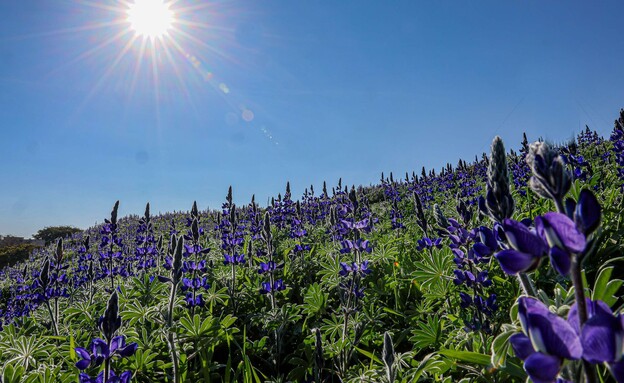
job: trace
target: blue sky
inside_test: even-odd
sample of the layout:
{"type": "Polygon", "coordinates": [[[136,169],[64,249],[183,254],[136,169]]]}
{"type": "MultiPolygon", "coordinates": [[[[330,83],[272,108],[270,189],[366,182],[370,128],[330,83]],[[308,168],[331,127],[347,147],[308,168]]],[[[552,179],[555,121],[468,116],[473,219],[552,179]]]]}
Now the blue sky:
{"type": "Polygon", "coordinates": [[[382,171],[398,174],[471,158],[487,150],[494,135],[502,136],[508,147],[517,148],[524,130],[531,140],[541,136],[556,141],[567,140],[587,124],[607,136],[620,108],[624,106],[624,43],[620,28],[624,5],[621,1],[582,2],[558,1],[178,1],[172,8],[179,20],[166,43],[141,51],[138,38],[123,56],[119,54],[135,35],[124,21],[121,1],[55,1],[26,0],[0,2],[0,175],[0,234],[30,235],[45,226],[69,224],[84,228],[105,219],[115,200],[121,199],[120,214],[141,214],[147,201],[154,211],[188,210],[195,199],[201,208],[218,207],[232,184],[236,203],[247,203],[254,192],[261,203],[282,190],[289,179],[296,197],[311,183],[320,190],[323,180],[334,186],[340,176],[348,184],[376,183],[382,171]],[[123,36],[106,45],[119,33],[123,36]]]}

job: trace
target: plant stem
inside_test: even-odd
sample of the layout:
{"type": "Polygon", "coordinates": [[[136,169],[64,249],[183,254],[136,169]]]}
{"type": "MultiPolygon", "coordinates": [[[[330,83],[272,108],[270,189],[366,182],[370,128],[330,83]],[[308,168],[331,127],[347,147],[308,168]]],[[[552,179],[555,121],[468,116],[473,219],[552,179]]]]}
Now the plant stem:
{"type": "Polygon", "coordinates": [[[553,198],[553,200],[556,206],[558,212],[564,214],[566,213],[562,200],[558,198],[553,198]]]}
{"type": "Polygon", "coordinates": [[[526,273],[518,273],[517,277],[518,277],[519,282],[523,290],[526,295],[536,297],[536,292],[534,288],[533,284],[529,277],[526,273]]]}
{"type": "MultiPolygon", "coordinates": [[[[579,321],[579,327],[581,330],[588,317],[586,303],[582,280],[581,269],[581,265],[579,262],[579,258],[577,254],[573,254],[571,258],[571,275],[575,293],[575,298],[577,305],[577,310],[579,321]]],[[[595,367],[583,359],[583,364],[585,376],[585,383],[596,383],[596,372],[595,367]]]]}
{"type": "Polygon", "coordinates": [[[52,324],[54,332],[54,335],[57,336],[59,335],[58,330],[56,319],[54,316],[53,311],[50,305],[49,301],[46,300],[46,305],[50,314],[52,324]]]}
{"type": "MultiPolygon", "coordinates": [[[[233,261],[231,264],[231,288],[230,293],[232,304],[232,309],[234,316],[236,313],[236,306],[235,295],[236,279],[236,275],[235,264],[233,261]]],[[[231,252],[234,254],[234,251],[231,252]]]]}
{"type": "Polygon", "coordinates": [[[175,298],[177,285],[177,281],[174,281],[171,288],[168,313],[167,323],[168,329],[168,340],[172,362],[173,374],[174,383],[180,383],[179,363],[176,349],[175,344],[175,338],[173,330],[172,332],[173,320],[173,313],[175,302],[175,298]]]}
{"type": "Polygon", "coordinates": [[[174,333],[169,328],[169,333],[168,337],[171,357],[172,358],[173,380],[174,383],[180,383],[179,363],[176,350],[174,333]]]}
{"type": "Polygon", "coordinates": [[[104,368],[104,382],[108,382],[110,375],[110,360],[108,357],[105,361],[104,368]]]}
{"type": "Polygon", "coordinates": [[[55,314],[54,321],[57,326],[57,334],[55,335],[59,335],[58,332],[59,311],[58,298],[58,297],[55,297],[54,303],[55,309],[55,314]]]}

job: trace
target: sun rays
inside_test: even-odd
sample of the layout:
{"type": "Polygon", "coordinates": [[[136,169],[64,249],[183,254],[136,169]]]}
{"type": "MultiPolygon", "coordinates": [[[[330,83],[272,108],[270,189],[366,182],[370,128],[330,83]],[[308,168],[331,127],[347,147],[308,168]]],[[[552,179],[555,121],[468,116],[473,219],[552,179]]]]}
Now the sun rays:
{"type": "Polygon", "coordinates": [[[67,117],[68,124],[73,125],[86,118],[93,106],[112,96],[117,101],[121,125],[135,114],[135,110],[150,111],[156,123],[154,129],[161,130],[161,116],[168,116],[170,111],[183,109],[195,117],[199,126],[205,121],[207,111],[222,114],[225,125],[233,128],[238,122],[261,133],[276,146],[277,142],[264,126],[270,117],[263,112],[261,105],[250,98],[237,82],[239,75],[247,76],[256,69],[254,58],[260,54],[259,44],[241,40],[241,27],[253,22],[256,15],[249,8],[218,1],[192,0],[71,0],[65,9],[59,8],[59,28],[14,38],[44,38],[56,40],[51,46],[64,57],[42,71],[42,78],[51,81],[66,81],[70,78],[77,82],[74,86],[82,92],[82,96],[67,117]],[[232,122],[231,114],[236,116],[236,122],[232,122]],[[215,96],[221,100],[217,103],[213,102],[215,96]],[[211,100],[208,108],[204,102],[211,100]]]}
{"type": "Polygon", "coordinates": [[[127,14],[131,29],[140,36],[151,39],[160,38],[167,35],[175,21],[175,14],[170,8],[170,4],[161,0],[135,0],[135,2],[129,4],[127,14]]]}
{"type": "MultiPolygon", "coordinates": [[[[91,87],[74,113],[74,117],[80,114],[87,104],[107,86],[114,82],[124,81],[124,103],[127,108],[137,91],[143,90],[145,94],[152,98],[155,105],[156,119],[159,119],[163,90],[170,94],[173,88],[179,89],[181,96],[192,110],[196,110],[189,86],[197,85],[201,86],[210,85],[217,90],[223,79],[218,82],[213,73],[207,69],[207,63],[196,57],[206,57],[227,61],[233,61],[219,46],[219,36],[228,33],[212,22],[218,13],[213,2],[204,2],[176,0],[121,0],[112,5],[83,0],[74,0],[75,7],[88,16],[83,20],[91,20],[76,27],[50,32],[49,35],[83,33],[84,41],[90,41],[84,47],[61,65],[48,71],[48,76],[68,71],[77,66],[88,64],[98,67],[91,87]]],[[[231,104],[232,100],[226,100],[227,105],[231,104]]],[[[220,92],[223,98],[227,93],[220,92]]]]}

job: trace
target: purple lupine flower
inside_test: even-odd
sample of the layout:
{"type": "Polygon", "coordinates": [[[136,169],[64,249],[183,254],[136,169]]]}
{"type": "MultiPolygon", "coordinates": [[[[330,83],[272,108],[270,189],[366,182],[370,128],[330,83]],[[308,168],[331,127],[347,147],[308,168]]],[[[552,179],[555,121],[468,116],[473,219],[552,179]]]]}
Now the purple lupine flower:
{"type": "Polygon", "coordinates": [[[442,248],[442,238],[437,238],[433,240],[427,237],[424,237],[424,238],[417,240],[418,245],[417,246],[417,250],[420,251],[426,248],[431,248],[435,247],[439,249],[442,248]]]}
{"type": "Polygon", "coordinates": [[[478,258],[483,258],[491,256],[499,247],[499,245],[494,231],[485,226],[481,226],[477,229],[478,237],[477,237],[479,241],[474,243],[472,248],[478,258]]]}
{"type": "Polygon", "coordinates": [[[511,219],[504,219],[502,226],[505,239],[511,248],[500,251],[495,256],[499,262],[503,271],[510,275],[514,275],[520,272],[529,272],[535,270],[548,249],[547,244],[543,241],[541,237],[531,231],[523,224],[511,219]]]}
{"type": "Polygon", "coordinates": [[[195,291],[203,288],[203,289],[207,290],[210,288],[210,284],[208,282],[207,277],[199,278],[201,277],[196,277],[192,278],[182,278],[182,286],[181,288],[183,292],[189,290],[193,290],[195,291]]]}
{"type": "Polygon", "coordinates": [[[259,266],[258,273],[261,274],[271,273],[275,270],[283,268],[284,264],[285,263],[277,264],[273,261],[268,261],[267,263],[263,262],[261,262],[259,266]]]}
{"type": "Polygon", "coordinates": [[[519,297],[518,313],[523,332],[512,335],[510,341],[516,355],[524,361],[524,368],[533,382],[554,382],[557,378],[564,360],[579,360],[583,354],[583,348],[580,339],[571,324],[567,321],[553,313],[540,301],[531,297],[519,297]]]}
{"type": "Polygon", "coordinates": [[[550,249],[549,254],[553,268],[562,275],[568,275],[571,267],[571,260],[570,258],[572,253],[580,253],[584,251],[587,244],[586,236],[578,230],[574,222],[569,217],[564,214],[552,212],[536,218],[536,230],[543,239],[548,242],[550,249]]]}
{"type": "Polygon", "coordinates": [[[136,351],[138,347],[137,343],[126,344],[124,335],[115,336],[116,331],[121,327],[121,318],[118,314],[118,301],[117,292],[115,289],[109,300],[104,314],[98,321],[98,325],[105,339],[97,338],[93,339],[89,347],[90,352],[80,347],[74,348],[81,360],[76,363],[76,367],[82,371],[89,367],[98,367],[104,363],[104,370],[95,379],[84,373],[79,374],[80,382],[113,383],[128,383],[132,375],[130,371],[124,372],[118,378],[111,369],[110,360],[115,357],[124,358],[132,356],[136,351]],[[108,377],[105,382],[104,376],[108,377]]]}
{"type": "Polygon", "coordinates": [[[164,268],[168,270],[172,270],[173,266],[173,257],[169,255],[168,254],[165,258],[165,262],[163,265],[164,268]]]}
{"type": "Polygon", "coordinates": [[[590,191],[584,188],[580,193],[578,202],[574,208],[574,212],[572,217],[578,229],[587,236],[591,234],[600,225],[601,213],[601,207],[595,195],[590,191]]]}
{"type": "Polygon", "coordinates": [[[286,287],[282,279],[278,279],[272,283],[274,284],[272,286],[270,282],[262,282],[261,285],[260,293],[262,294],[266,294],[272,291],[280,291],[285,290],[286,287]]]}
{"type": "Polygon", "coordinates": [[[246,263],[245,259],[245,255],[236,253],[234,255],[224,254],[224,259],[223,264],[226,265],[231,265],[229,264],[237,265],[246,263]]]}
{"type": "Polygon", "coordinates": [[[342,277],[346,277],[351,273],[358,273],[365,277],[373,271],[368,268],[369,262],[367,259],[360,264],[355,263],[357,262],[353,262],[349,264],[340,261],[341,269],[338,274],[342,277]]]}
{"type": "Polygon", "coordinates": [[[473,302],[472,297],[472,296],[464,292],[460,292],[460,307],[464,309],[468,308],[472,303],[473,302]]]}
{"type": "Polygon", "coordinates": [[[191,273],[195,271],[203,273],[207,272],[208,269],[206,260],[202,260],[198,262],[194,261],[184,261],[182,264],[182,272],[187,273],[191,272],[191,273]]]}
{"type": "Polygon", "coordinates": [[[618,383],[624,382],[624,314],[615,315],[609,306],[605,303],[601,301],[594,301],[587,298],[586,303],[588,318],[581,330],[579,326],[578,310],[576,302],[571,307],[568,316],[568,321],[575,331],[580,337],[583,350],[583,359],[593,364],[599,364],[606,363],[611,373],[618,383]]]}
{"type": "Polygon", "coordinates": [[[341,242],[341,246],[340,253],[345,254],[350,253],[354,250],[358,250],[362,252],[372,253],[372,248],[368,240],[364,240],[359,238],[353,241],[346,239],[341,242]]]}
{"type": "Polygon", "coordinates": [[[271,283],[269,282],[262,282],[261,285],[260,293],[262,294],[266,294],[270,292],[271,290],[271,283]]]}
{"type": "Polygon", "coordinates": [[[90,366],[95,367],[99,367],[103,362],[109,355],[109,348],[107,342],[99,338],[95,338],[91,343],[89,348],[90,352],[83,348],[79,347],[75,348],[76,353],[82,359],[75,364],[78,369],[83,370],[90,366]]]}
{"type": "Polygon", "coordinates": [[[198,307],[202,307],[206,304],[203,298],[203,294],[195,294],[195,297],[193,292],[188,292],[185,296],[184,300],[187,306],[187,307],[191,308],[198,307]]]}
{"type": "Polygon", "coordinates": [[[306,244],[296,244],[293,249],[294,253],[298,253],[311,250],[311,246],[306,244]]]}

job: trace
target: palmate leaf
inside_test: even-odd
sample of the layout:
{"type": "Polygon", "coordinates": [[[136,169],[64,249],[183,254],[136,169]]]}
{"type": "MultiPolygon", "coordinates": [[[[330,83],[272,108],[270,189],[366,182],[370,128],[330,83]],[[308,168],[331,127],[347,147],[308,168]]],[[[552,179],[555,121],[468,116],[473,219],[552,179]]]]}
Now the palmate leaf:
{"type": "Polygon", "coordinates": [[[4,342],[0,346],[2,348],[4,357],[8,358],[7,363],[12,363],[22,365],[26,371],[32,366],[37,364],[38,361],[50,359],[50,353],[53,349],[52,345],[46,343],[45,339],[32,336],[21,336],[17,338],[9,338],[4,342]]]}
{"type": "Polygon", "coordinates": [[[396,243],[398,239],[391,237],[381,237],[375,241],[375,245],[371,257],[372,260],[383,260],[391,263],[393,260],[397,260],[400,254],[396,243]]]}
{"type": "Polygon", "coordinates": [[[73,322],[80,323],[84,321],[89,322],[95,321],[93,313],[96,312],[95,305],[91,305],[86,301],[76,301],[70,306],[63,310],[63,315],[64,321],[69,322],[73,322]]]}
{"type": "Polygon", "coordinates": [[[30,373],[23,381],[23,383],[67,383],[75,381],[75,373],[69,372],[61,372],[61,366],[52,367],[50,366],[42,366],[36,371],[30,373]]]}
{"type": "Polygon", "coordinates": [[[343,323],[339,317],[332,313],[330,318],[324,318],[323,321],[324,324],[321,326],[321,330],[322,334],[326,334],[327,338],[333,339],[337,338],[341,332],[343,327],[343,323]]]}
{"type": "Polygon", "coordinates": [[[229,295],[227,293],[227,287],[223,287],[217,290],[217,288],[214,283],[203,295],[206,307],[210,307],[211,313],[213,307],[219,305],[224,305],[227,300],[229,299],[229,295]]]}
{"type": "Polygon", "coordinates": [[[195,314],[192,318],[185,316],[180,319],[179,324],[180,322],[179,330],[180,328],[179,341],[183,344],[192,343],[195,349],[194,354],[199,350],[209,345],[213,346],[218,343],[218,337],[220,329],[219,319],[209,316],[202,320],[199,314],[195,314]]]}
{"type": "Polygon", "coordinates": [[[446,297],[450,290],[451,282],[451,276],[453,268],[452,257],[450,250],[446,249],[436,249],[431,252],[422,252],[422,260],[415,263],[415,270],[412,275],[420,290],[430,296],[442,299],[446,297]]]}
{"type": "Polygon", "coordinates": [[[339,273],[341,270],[340,261],[340,257],[326,256],[325,260],[320,261],[320,265],[322,269],[319,271],[318,276],[320,279],[323,286],[327,288],[332,288],[338,285],[339,279],[339,273]]]}
{"type": "Polygon", "coordinates": [[[146,320],[149,321],[153,321],[155,315],[158,311],[156,306],[147,306],[142,304],[138,301],[134,301],[133,304],[126,304],[124,308],[125,308],[120,314],[122,318],[123,322],[127,323],[131,326],[135,326],[137,322],[144,324],[146,320]]]}
{"type": "Polygon", "coordinates": [[[136,377],[149,377],[150,372],[153,370],[157,359],[159,355],[151,350],[149,349],[143,349],[139,348],[134,355],[130,360],[129,367],[134,373],[136,377]]]}
{"type": "Polygon", "coordinates": [[[2,371],[2,383],[21,383],[24,372],[24,367],[20,365],[14,366],[10,363],[6,363],[2,371]]]}
{"type": "Polygon", "coordinates": [[[329,294],[323,291],[318,283],[314,283],[307,289],[304,296],[304,300],[303,311],[306,315],[311,316],[324,312],[326,307],[329,294]]]}
{"type": "Polygon", "coordinates": [[[418,349],[423,349],[429,347],[435,347],[440,343],[444,326],[444,321],[439,319],[437,315],[428,316],[426,322],[420,322],[417,328],[412,331],[413,335],[409,340],[414,343],[414,346],[418,349]]]}
{"type": "Polygon", "coordinates": [[[132,283],[134,288],[129,291],[127,299],[137,299],[144,304],[149,304],[156,298],[158,294],[169,290],[169,285],[160,282],[156,279],[150,279],[149,274],[145,274],[140,277],[136,277],[132,278],[132,283]]]}
{"type": "Polygon", "coordinates": [[[417,382],[421,376],[437,376],[443,374],[452,367],[452,361],[437,354],[432,353],[425,356],[422,360],[418,361],[413,360],[412,364],[415,368],[411,369],[406,373],[403,381],[412,382],[417,382]]]}

